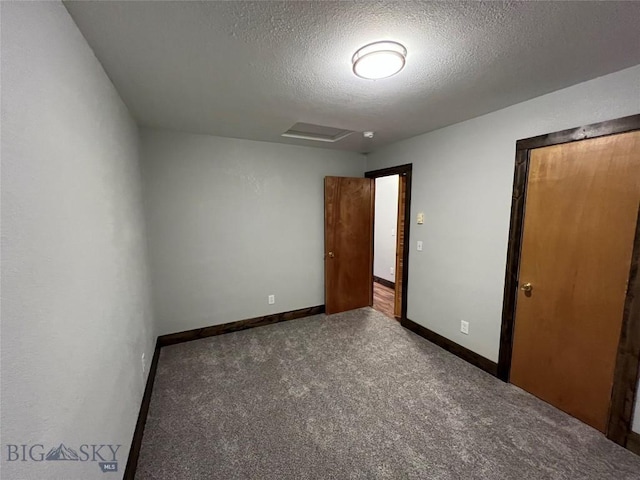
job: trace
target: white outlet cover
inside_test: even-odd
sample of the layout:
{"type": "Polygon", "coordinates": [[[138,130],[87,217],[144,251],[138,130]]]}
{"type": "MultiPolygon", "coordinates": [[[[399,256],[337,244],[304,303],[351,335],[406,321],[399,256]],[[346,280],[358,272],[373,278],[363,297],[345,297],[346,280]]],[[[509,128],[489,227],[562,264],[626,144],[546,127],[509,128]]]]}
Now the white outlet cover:
{"type": "Polygon", "coordinates": [[[390,267],[390,274],[394,274],[395,269],[393,268],[395,267],[390,267]]]}
{"type": "Polygon", "coordinates": [[[417,241],[417,249],[418,251],[422,251],[423,249],[423,242],[421,241],[417,241]]]}
{"type": "Polygon", "coordinates": [[[461,321],[461,327],[460,329],[463,334],[469,334],[469,322],[465,321],[461,321]]]}
{"type": "Polygon", "coordinates": [[[268,304],[275,304],[275,295],[269,295],[268,298],[268,304]]]}

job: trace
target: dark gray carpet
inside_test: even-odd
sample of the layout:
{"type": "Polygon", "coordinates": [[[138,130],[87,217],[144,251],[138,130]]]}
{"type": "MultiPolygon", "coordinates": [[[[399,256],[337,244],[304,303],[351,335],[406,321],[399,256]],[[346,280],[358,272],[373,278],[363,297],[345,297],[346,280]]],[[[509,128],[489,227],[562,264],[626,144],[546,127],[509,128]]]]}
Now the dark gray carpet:
{"type": "Polygon", "coordinates": [[[505,384],[412,333],[370,308],[329,316],[317,316],[162,348],[136,479],[572,479],[640,479],[640,458],[607,440],[601,433],[511,385],[505,384]]]}

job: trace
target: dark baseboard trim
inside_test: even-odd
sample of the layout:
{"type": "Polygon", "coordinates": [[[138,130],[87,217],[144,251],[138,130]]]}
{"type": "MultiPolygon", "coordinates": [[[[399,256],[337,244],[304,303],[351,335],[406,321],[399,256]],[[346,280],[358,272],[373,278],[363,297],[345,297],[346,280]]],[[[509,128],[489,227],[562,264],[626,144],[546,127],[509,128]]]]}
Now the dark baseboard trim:
{"type": "Polygon", "coordinates": [[[134,480],[139,455],[142,443],[143,435],[150,404],[152,391],[157,369],[161,346],[157,338],[153,358],[150,367],[138,417],[124,473],[124,480],[134,480]]]}
{"type": "Polygon", "coordinates": [[[402,326],[453,354],[492,375],[497,377],[497,363],[494,362],[450,340],[420,325],[409,319],[405,318],[400,321],[402,326]]]}
{"type": "Polygon", "coordinates": [[[395,283],[380,277],[374,275],[373,277],[373,281],[392,289],[395,289],[395,283]]]}
{"type": "Polygon", "coordinates": [[[635,454],[640,455],[640,434],[635,432],[629,432],[627,436],[626,448],[635,454]]]}
{"type": "Polygon", "coordinates": [[[224,324],[206,327],[170,334],[159,336],[158,340],[161,346],[166,346],[199,339],[266,325],[282,322],[314,315],[325,313],[325,304],[301,309],[273,314],[224,324]]]}

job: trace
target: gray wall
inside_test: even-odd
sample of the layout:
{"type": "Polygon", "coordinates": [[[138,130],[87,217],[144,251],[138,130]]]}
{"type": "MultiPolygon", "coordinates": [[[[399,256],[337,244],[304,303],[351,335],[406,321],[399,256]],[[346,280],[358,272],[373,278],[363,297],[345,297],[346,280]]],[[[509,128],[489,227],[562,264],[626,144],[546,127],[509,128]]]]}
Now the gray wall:
{"type": "Polygon", "coordinates": [[[408,315],[414,321],[494,361],[498,359],[501,314],[516,140],[554,131],[632,114],[640,112],[640,66],[584,83],[452,126],[394,144],[367,157],[367,171],[405,163],[413,163],[413,178],[411,222],[411,250],[409,254],[409,286],[408,315]],[[470,334],[460,334],[460,320],[470,321],[470,334]],[[424,225],[416,225],[417,212],[425,212],[424,225]],[[424,241],[424,250],[418,253],[415,247],[417,239],[424,241]]]}
{"type": "Polygon", "coordinates": [[[1,146],[2,168],[2,305],[1,402],[2,479],[105,478],[96,462],[7,462],[7,444],[42,444],[45,451],[62,443],[77,451],[82,444],[123,444],[117,454],[120,474],[108,477],[121,479],[147,375],[142,370],[141,354],[150,362],[155,338],[148,289],[146,253],[138,162],[138,131],[130,115],[65,8],[59,3],[2,3],[2,139],[1,146]]]}
{"type": "Polygon", "coordinates": [[[398,175],[388,176],[375,179],[375,211],[374,234],[374,275],[395,283],[396,239],[399,179],[398,175]],[[394,267],[394,274],[390,273],[390,267],[394,267]]]}
{"type": "Polygon", "coordinates": [[[408,318],[494,361],[498,358],[503,291],[516,140],[591,123],[640,113],[640,65],[509,107],[499,111],[394,144],[367,157],[367,171],[413,162],[413,184],[411,206],[411,248],[409,259],[408,318]],[[460,333],[460,320],[470,321],[470,335],[460,333]],[[425,212],[425,225],[416,225],[417,212],[425,212]],[[424,241],[424,251],[416,252],[417,240],[424,241]]]}
{"type": "Polygon", "coordinates": [[[635,432],[640,433],[640,406],[639,408],[640,402],[640,384],[639,384],[637,389],[635,405],[634,420],[633,418],[632,430],[635,432]]]}
{"type": "Polygon", "coordinates": [[[160,334],[164,334],[322,304],[324,300],[323,234],[324,228],[323,176],[363,176],[365,159],[362,155],[321,149],[199,135],[143,130],[141,135],[146,214],[150,241],[152,281],[160,334]],[[276,304],[268,305],[267,296],[275,294],[276,304]]]}

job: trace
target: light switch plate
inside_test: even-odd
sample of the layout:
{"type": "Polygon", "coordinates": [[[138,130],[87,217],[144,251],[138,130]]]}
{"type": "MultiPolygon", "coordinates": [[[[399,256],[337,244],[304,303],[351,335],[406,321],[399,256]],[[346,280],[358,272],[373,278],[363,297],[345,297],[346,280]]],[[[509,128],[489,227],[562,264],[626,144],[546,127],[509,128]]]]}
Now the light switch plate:
{"type": "Polygon", "coordinates": [[[420,212],[422,213],[418,213],[417,218],[417,224],[424,224],[424,213],[420,212]]]}
{"type": "Polygon", "coordinates": [[[421,241],[417,241],[417,249],[418,251],[422,251],[423,249],[423,242],[421,241]]]}

